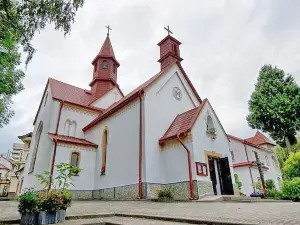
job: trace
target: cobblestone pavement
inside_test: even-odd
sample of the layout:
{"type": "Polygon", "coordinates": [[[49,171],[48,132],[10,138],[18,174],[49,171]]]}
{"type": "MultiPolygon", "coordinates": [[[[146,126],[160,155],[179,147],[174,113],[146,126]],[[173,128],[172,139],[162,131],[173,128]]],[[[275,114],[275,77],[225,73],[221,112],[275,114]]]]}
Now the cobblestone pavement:
{"type": "MultiPolygon", "coordinates": [[[[67,211],[68,216],[90,215],[119,213],[120,214],[130,214],[171,217],[174,218],[182,218],[203,220],[210,221],[228,222],[256,224],[269,225],[267,224],[294,225],[300,225],[300,203],[286,202],[259,202],[253,203],[225,202],[187,202],[165,203],[160,203],[144,201],[78,201],[73,203],[71,207],[67,211]]],[[[20,216],[17,211],[17,202],[0,202],[0,220],[9,219],[18,219],[20,216]]]]}

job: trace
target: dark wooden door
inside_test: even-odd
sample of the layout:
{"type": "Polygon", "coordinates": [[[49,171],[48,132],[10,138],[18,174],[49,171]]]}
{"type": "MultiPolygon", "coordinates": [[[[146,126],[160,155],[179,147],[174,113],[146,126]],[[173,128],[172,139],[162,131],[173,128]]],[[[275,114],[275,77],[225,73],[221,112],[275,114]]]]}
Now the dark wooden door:
{"type": "Polygon", "coordinates": [[[222,195],[233,195],[234,193],[233,186],[232,182],[230,169],[228,157],[223,157],[225,158],[220,158],[217,160],[218,164],[219,175],[220,179],[220,183],[221,191],[222,195]]]}

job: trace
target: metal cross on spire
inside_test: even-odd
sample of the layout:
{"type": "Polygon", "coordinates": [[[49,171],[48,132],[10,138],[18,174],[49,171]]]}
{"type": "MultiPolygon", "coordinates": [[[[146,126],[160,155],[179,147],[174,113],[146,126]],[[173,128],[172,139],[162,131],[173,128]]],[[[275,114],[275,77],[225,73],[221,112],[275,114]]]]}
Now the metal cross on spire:
{"type": "Polygon", "coordinates": [[[168,34],[169,35],[174,33],[170,30],[169,25],[168,26],[163,28],[166,30],[167,30],[168,34]]]}
{"type": "Polygon", "coordinates": [[[110,30],[112,30],[109,25],[108,26],[104,26],[108,29],[107,35],[109,35],[110,30]]]}

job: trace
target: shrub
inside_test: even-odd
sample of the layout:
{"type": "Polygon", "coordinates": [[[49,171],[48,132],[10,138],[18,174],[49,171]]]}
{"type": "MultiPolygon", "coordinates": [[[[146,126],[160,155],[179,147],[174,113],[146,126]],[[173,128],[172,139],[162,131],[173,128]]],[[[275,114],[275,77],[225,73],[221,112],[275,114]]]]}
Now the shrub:
{"type": "Polygon", "coordinates": [[[275,189],[267,189],[266,196],[267,198],[274,199],[281,199],[282,197],[282,193],[278,191],[275,189]]]}
{"type": "Polygon", "coordinates": [[[162,198],[165,197],[174,199],[173,198],[173,191],[174,191],[172,187],[171,186],[167,186],[162,189],[158,190],[158,198],[162,198]]]}
{"type": "Polygon", "coordinates": [[[22,214],[36,212],[39,210],[39,200],[38,193],[33,190],[35,189],[31,188],[30,189],[26,189],[24,193],[19,197],[19,200],[18,211],[22,214]]]}
{"type": "Polygon", "coordinates": [[[296,177],[300,177],[300,152],[296,152],[294,153],[290,153],[290,154],[287,160],[284,162],[283,167],[283,172],[285,179],[291,180],[296,177]]]}
{"type": "Polygon", "coordinates": [[[266,180],[265,181],[265,185],[268,190],[271,190],[275,189],[275,185],[273,180],[272,179],[268,179],[266,180]]]}
{"type": "Polygon", "coordinates": [[[260,181],[258,181],[254,183],[253,186],[257,191],[261,191],[262,189],[262,185],[260,181]]]}
{"type": "Polygon", "coordinates": [[[300,177],[296,177],[289,181],[283,181],[282,186],[282,194],[284,199],[290,199],[294,201],[299,201],[300,199],[300,177]]]}
{"type": "Polygon", "coordinates": [[[240,192],[241,191],[242,185],[242,183],[239,179],[238,174],[234,174],[235,182],[237,186],[237,188],[240,192]]]}

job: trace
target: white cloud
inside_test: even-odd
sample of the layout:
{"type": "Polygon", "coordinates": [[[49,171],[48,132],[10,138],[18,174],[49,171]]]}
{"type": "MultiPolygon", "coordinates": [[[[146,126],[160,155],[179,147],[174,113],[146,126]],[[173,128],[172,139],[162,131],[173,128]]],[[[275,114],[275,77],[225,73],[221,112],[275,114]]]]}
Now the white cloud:
{"type": "Polygon", "coordinates": [[[88,84],[92,77],[92,67],[90,63],[99,50],[106,36],[106,30],[104,26],[108,24],[112,27],[111,38],[116,56],[121,65],[118,72],[118,81],[123,91],[127,93],[159,71],[159,49],[156,44],[166,35],[163,26],[170,25],[175,37],[182,42],[181,49],[181,55],[184,59],[182,64],[201,97],[209,99],[218,115],[226,131],[238,136],[245,137],[252,135],[254,131],[249,128],[245,119],[248,112],[247,102],[253,89],[259,70],[263,64],[270,63],[277,66],[294,75],[295,79],[300,83],[300,15],[298,11],[300,4],[298,0],[281,1],[277,0],[271,1],[250,0],[238,1],[225,0],[215,1],[185,1],[133,0],[129,1],[119,0],[88,0],[79,12],[73,25],[71,34],[64,38],[62,33],[56,31],[50,26],[34,38],[33,44],[38,50],[29,66],[24,80],[25,90],[15,97],[14,109],[16,114],[9,125],[0,130],[0,152],[4,152],[12,146],[13,141],[17,141],[17,136],[30,131],[48,76],[85,88],[89,88],[88,84]]]}

